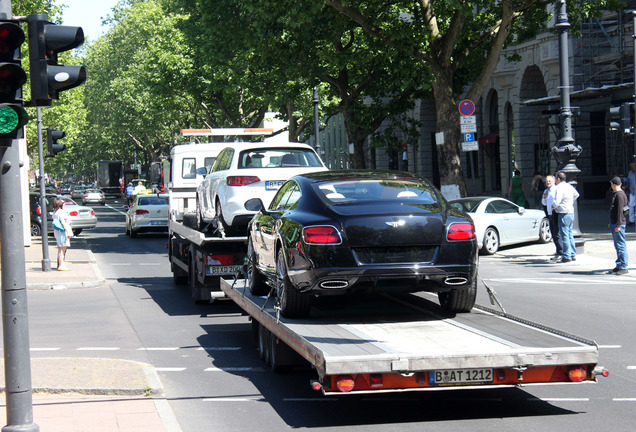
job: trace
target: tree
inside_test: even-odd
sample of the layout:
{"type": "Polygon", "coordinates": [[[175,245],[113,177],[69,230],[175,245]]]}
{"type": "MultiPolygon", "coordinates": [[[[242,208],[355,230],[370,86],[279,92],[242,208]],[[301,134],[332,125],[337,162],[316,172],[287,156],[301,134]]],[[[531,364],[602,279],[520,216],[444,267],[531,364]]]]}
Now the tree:
{"type": "MultiPolygon", "coordinates": [[[[375,0],[356,1],[340,0],[323,0],[331,7],[354,22],[378,41],[407,55],[413,65],[424,66],[429,70],[432,78],[431,84],[436,108],[437,132],[444,132],[444,145],[438,147],[441,183],[445,185],[458,185],[463,196],[466,192],[459,151],[460,132],[457,102],[458,95],[464,94],[467,99],[478,100],[486,87],[506,45],[534,35],[546,28],[549,15],[548,6],[554,2],[543,0],[420,0],[416,1],[402,0],[395,1],[375,0]]],[[[576,2],[569,15],[576,17],[583,13],[589,14],[606,5],[609,1],[593,2],[576,2]]]]}

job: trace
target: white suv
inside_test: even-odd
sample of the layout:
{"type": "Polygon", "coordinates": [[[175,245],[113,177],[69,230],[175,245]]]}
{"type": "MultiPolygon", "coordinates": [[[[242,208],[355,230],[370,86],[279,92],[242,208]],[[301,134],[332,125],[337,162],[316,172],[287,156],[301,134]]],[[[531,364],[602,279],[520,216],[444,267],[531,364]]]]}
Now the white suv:
{"type": "Polygon", "coordinates": [[[311,146],[299,143],[242,143],[233,144],[223,149],[205,178],[197,188],[197,224],[200,229],[206,224],[215,223],[218,229],[223,229],[226,235],[242,234],[255,212],[246,210],[243,204],[249,199],[259,197],[267,206],[280,186],[288,179],[298,174],[328,170],[311,146]]]}

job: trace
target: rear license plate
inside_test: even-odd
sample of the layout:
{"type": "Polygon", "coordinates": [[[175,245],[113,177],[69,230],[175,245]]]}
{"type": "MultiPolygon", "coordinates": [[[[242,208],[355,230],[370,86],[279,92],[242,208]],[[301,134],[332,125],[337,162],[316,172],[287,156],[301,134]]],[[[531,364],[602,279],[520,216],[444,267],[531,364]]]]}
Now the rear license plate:
{"type": "Polygon", "coordinates": [[[459,369],[457,370],[441,370],[429,372],[429,384],[434,385],[467,384],[488,383],[493,383],[493,369],[459,369]]]}
{"type": "Polygon", "coordinates": [[[239,271],[243,267],[240,265],[232,265],[228,266],[206,266],[206,275],[232,275],[239,271]]]}
{"type": "Polygon", "coordinates": [[[265,184],[266,190],[278,190],[285,182],[285,180],[279,180],[277,181],[266,181],[266,186],[265,184]]]}
{"type": "Polygon", "coordinates": [[[167,221],[152,221],[151,220],[150,225],[154,225],[163,226],[167,225],[167,221]]]}

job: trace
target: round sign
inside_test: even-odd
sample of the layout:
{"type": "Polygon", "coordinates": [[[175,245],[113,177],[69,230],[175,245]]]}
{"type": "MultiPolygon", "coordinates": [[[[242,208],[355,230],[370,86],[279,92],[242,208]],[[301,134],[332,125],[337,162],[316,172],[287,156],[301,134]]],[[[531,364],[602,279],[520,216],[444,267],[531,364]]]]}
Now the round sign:
{"type": "Polygon", "coordinates": [[[459,111],[461,115],[468,116],[473,115],[475,112],[475,105],[473,101],[466,99],[467,100],[462,100],[459,105],[459,111]]]}

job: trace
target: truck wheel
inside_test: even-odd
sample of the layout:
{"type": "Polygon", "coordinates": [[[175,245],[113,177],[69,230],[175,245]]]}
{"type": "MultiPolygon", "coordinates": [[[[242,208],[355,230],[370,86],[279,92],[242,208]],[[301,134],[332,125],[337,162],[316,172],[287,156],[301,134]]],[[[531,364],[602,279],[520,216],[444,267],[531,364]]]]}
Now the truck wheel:
{"type": "Polygon", "coordinates": [[[208,302],[211,298],[207,295],[207,299],[204,292],[204,286],[198,281],[197,277],[196,258],[193,252],[190,257],[190,261],[188,279],[189,284],[191,293],[191,297],[195,304],[199,304],[208,302]]]}
{"type": "Polygon", "coordinates": [[[186,285],[188,282],[188,276],[187,272],[186,272],[180,268],[174,265],[172,265],[173,277],[174,284],[179,286],[186,285]]]}
{"type": "Polygon", "coordinates": [[[278,339],[274,334],[270,334],[269,343],[270,341],[269,358],[269,362],[270,370],[275,373],[280,373],[285,369],[281,363],[281,355],[284,348],[284,342],[278,339]]]}
{"type": "Polygon", "coordinates": [[[249,290],[252,295],[259,296],[263,296],[269,294],[269,288],[266,284],[263,276],[258,270],[256,266],[256,256],[251,239],[251,237],[248,241],[248,250],[247,254],[248,258],[248,267],[247,271],[249,282],[249,290]]]}
{"type": "Polygon", "coordinates": [[[283,252],[282,248],[278,251],[277,260],[277,293],[281,309],[281,314],[287,318],[303,318],[308,316],[310,312],[311,302],[311,297],[304,293],[300,293],[292,284],[288,276],[283,252]]]}
{"type": "Polygon", "coordinates": [[[477,281],[476,277],[467,289],[457,290],[453,290],[446,292],[442,292],[438,293],[440,304],[445,311],[453,313],[470,312],[474,305],[476,300],[477,288],[477,281]]]}
{"type": "Polygon", "coordinates": [[[258,332],[258,349],[260,358],[267,363],[269,362],[268,356],[269,350],[269,344],[268,342],[270,331],[260,324],[258,332]]]}
{"type": "Polygon", "coordinates": [[[188,227],[196,230],[197,229],[196,225],[197,223],[196,221],[197,217],[196,213],[184,213],[183,216],[183,224],[188,227]]]}

